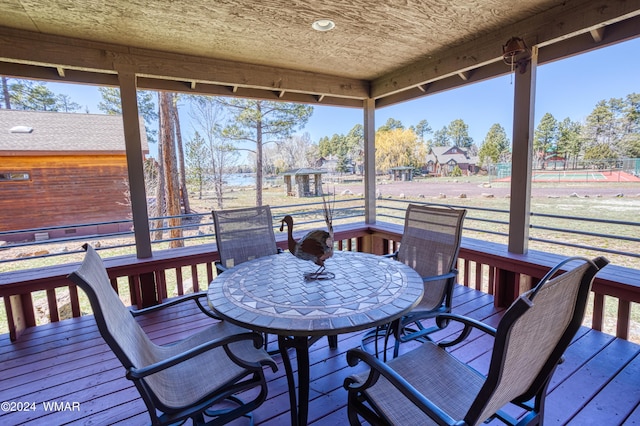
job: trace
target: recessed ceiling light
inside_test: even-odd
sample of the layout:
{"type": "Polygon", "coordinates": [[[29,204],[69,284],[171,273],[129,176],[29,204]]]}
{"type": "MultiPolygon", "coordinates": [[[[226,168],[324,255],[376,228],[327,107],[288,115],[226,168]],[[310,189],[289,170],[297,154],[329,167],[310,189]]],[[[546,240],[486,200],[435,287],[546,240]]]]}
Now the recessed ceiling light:
{"type": "Polygon", "coordinates": [[[19,125],[13,127],[8,131],[11,133],[31,133],[33,132],[33,128],[28,126],[19,125]]]}
{"type": "Polygon", "coordinates": [[[320,19],[313,22],[312,27],[314,30],[321,31],[329,31],[335,28],[335,24],[332,20],[328,19],[320,19]]]}

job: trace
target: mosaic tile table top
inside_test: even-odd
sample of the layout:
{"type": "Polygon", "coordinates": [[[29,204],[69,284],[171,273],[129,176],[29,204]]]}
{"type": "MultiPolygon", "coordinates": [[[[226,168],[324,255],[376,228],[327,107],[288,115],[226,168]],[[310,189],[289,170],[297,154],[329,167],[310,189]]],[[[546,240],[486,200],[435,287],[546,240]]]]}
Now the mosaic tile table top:
{"type": "Polygon", "coordinates": [[[258,331],[284,335],[299,336],[328,335],[361,330],[386,323],[406,313],[418,304],[423,295],[423,283],[419,275],[411,268],[395,260],[364,253],[338,251],[325,262],[326,270],[336,275],[333,279],[306,281],[302,274],[315,271],[318,267],[311,262],[301,260],[287,253],[263,257],[241,264],[223,273],[212,282],[208,291],[209,304],[217,314],[230,321],[258,331]]]}

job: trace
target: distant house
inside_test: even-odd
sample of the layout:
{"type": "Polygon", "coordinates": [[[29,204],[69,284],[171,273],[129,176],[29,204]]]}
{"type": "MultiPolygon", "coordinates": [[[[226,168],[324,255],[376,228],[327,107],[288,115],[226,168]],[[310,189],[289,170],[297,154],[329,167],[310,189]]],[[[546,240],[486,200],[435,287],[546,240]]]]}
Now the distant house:
{"type": "Polygon", "coordinates": [[[566,160],[564,156],[560,154],[555,153],[551,154],[546,155],[542,164],[542,169],[553,170],[560,169],[564,170],[566,167],[566,160]]]}
{"type": "Polygon", "coordinates": [[[473,174],[477,173],[478,158],[470,156],[469,152],[463,148],[454,146],[448,147],[432,147],[427,154],[426,161],[423,171],[428,174],[436,176],[447,176],[452,173],[456,166],[459,167],[463,174],[473,174]]]}
{"type": "MultiPolygon", "coordinates": [[[[1,109],[0,114],[0,208],[0,231],[8,231],[121,220],[129,218],[131,213],[127,197],[128,179],[122,116],[7,110],[1,109]]],[[[122,231],[131,228],[128,224],[68,228],[61,230],[42,230],[35,232],[0,236],[0,240],[12,241],[54,238],[122,231]]],[[[143,153],[148,155],[148,146],[142,119],[140,127],[143,153]]]]}
{"type": "Polygon", "coordinates": [[[327,157],[321,157],[317,159],[314,163],[314,167],[323,169],[332,174],[340,173],[343,174],[354,174],[356,171],[356,166],[351,160],[347,158],[343,160],[342,165],[340,160],[337,156],[331,155],[327,157]],[[338,169],[343,169],[339,172],[338,169]]]}

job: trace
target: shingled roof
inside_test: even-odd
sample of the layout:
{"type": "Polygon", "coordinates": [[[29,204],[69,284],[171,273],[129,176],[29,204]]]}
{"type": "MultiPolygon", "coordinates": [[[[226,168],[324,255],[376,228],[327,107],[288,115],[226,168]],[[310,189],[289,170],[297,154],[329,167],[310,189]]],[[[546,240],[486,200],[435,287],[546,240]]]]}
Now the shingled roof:
{"type": "MultiPolygon", "coordinates": [[[[1,109],[0,114],[0,153],[5,155],[42,154],[68,154],[72,153],[115,154],[125,154],[125,145],[122,116],[118,115],[108,115],[12,110],[1,109]]],[[[147,139],[142,118],[140,126],[142,149],[145,154],[149,152],[147,139]]]]}

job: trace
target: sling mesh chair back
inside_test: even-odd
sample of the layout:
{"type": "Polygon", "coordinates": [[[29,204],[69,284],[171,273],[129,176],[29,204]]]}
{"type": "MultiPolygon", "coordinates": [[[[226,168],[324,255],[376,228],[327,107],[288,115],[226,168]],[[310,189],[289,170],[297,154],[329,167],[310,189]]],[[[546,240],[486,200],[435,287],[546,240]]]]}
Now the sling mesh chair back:
{"type": "Polygon", "coordinates": [[[459,424],[478,425],[493,417],[509,424],[540,424],[544,417],[544,400],[550,379],[557,364],[581,325],[593,279],[597,272],[609,262],[604,257],[594,259],[570,258],[557,265],[531,290],[521,296],[507,309],[496,330],[469,318],[445,313],[439,316],[463,324],[461,333],[454,341],[438,343],[428,342],[385,363],[358,348],[347,353],[348,363],[353,366],[363,359],[371,367],[370,372],[352,376],[344,382],[348,392],[348,410],[351,424],[360,424],[359,416],[374,424],[417,425],[440,424],[459,424]],[[457,359],[444,349],[462,342],[468,337],[473,328],[495,336],[487,377],[457,359]],[[517,420],[501,409],[510,402],[524,410],[517,420]]]}
{"type": "Polygon", "coordinates": [[[223,424],[254,410],[266,399],[267,388],[263,367],[270,366],[275,372],[276,364],[262,348],[262,337],[258,334],[222,321],[212,320],[212,325],[170,345],[160,346],[151,341],[133,316],[167,308],[207,296],[202,292],[139,311],[130,311],[122,302],[111,286],[108,274],[101,259],[92,247],[85,245],[86,255],[80,267],[68,277],[88,295],[98,328],[103,338],[126,369],[126,377],[134,382],[146,405],[153,424],[170,424],[191,418],[196,423],[203,423],[206,414],[209,424],[223,424]],[[244,403],[232,395],[255,387],[258,391],[251,401],[244,403]],[[218,411],[208,410],[214,405],[225,400],[236,402],[235,408],[218,411]]]}
{"type": "Polygon", "coordinates": [[[247,208],[224,210],[216,210],[212,211],[214,222],[217,246],[221,261],[217,264],[218,273],[248,260],[254,259],[259,257],[278,253],[273,228],[273,223],[270,206],[260,206],[247,208]]]}
{"type": "MultiPolygon", "coordinates": [[[[403,234],[398,251],[393,255],[399,261],[413,268],[424,279],[424,295],[419,305],[408,314],[392,325],[388,332],[393,332],[395,336],[394,357],[398,355],[400,343],[425,337],[440,328],[436,326],[424,328],[420,320],[436,317],[437,314],[451,311],[453,289],[457,275],[456,265],[460,248],[462,229],[466,210],[410,204],[406,211],[403,234]]],[[[388,335],[385,338],[385,356],[388,335]]]]}

